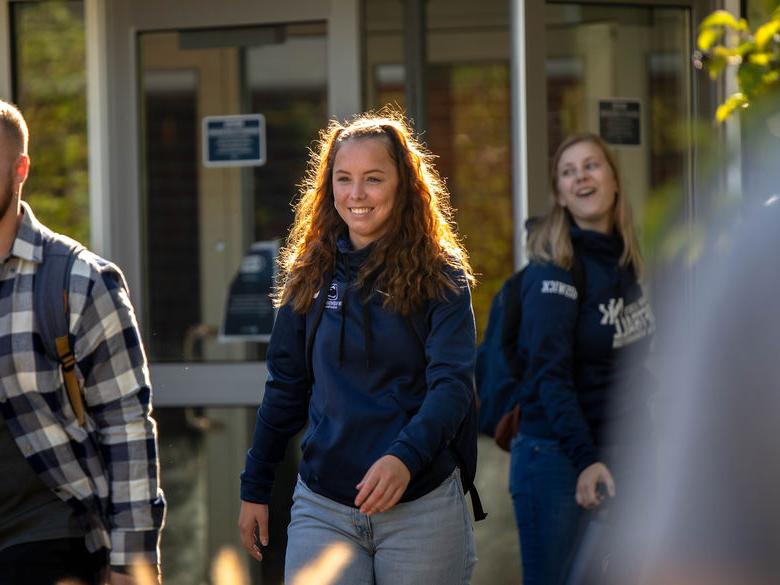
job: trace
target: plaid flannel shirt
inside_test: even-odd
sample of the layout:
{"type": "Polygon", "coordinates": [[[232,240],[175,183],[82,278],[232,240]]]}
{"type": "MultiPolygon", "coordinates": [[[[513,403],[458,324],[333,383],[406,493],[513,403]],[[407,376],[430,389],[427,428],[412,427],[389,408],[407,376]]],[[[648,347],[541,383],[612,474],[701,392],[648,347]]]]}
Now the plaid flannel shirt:
{"type": "Polygon", "coordinates": [[[151,416],[151,388],[144,350],[121,270],[91,252],[82,252],[73,264],[70,283],[70,332],[87,413],[86,426],[80,426],[70,406],[59,366],[44,354],[33,312],[33,280],[43,255],[41,225],[24,202],[24,214],[9,256],[0,262],[0,410],[16,443],[38,476],[56,495],[73,506],[86,534],[87,549],[109,548],[111,565],[128,565],[138,561],[154,563],[159,562],[159,534],[164,520],[165,500],[159,485],[155,420],[151,416]]]}

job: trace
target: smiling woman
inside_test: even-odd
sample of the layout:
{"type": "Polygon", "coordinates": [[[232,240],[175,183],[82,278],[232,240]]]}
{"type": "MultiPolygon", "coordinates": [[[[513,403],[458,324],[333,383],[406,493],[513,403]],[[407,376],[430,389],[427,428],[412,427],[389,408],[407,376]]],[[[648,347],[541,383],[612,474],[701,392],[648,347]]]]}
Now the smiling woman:
{"type": "Polygon", "coordinates": [[[609,165],[603,150],[595,142],[583,141],[573,145],[562,152],[556,169],[558,201],[560,206],[567,209],[578,226],[608,235],[613,229],[613,209],[618,191],[617,179],[614,169],[609,165]]]}
{"type": "Polygon", "coordinates": [[[620,264],[624,266],[631,265],[637,274],[641,276],[643,264],[636,235],[631,204],[627,194],[621,193],[622,183],[614,155],[600,136],[590,133],[571,134],[560,144],[552,160],[550,175],[550,185],[553,205],[547,214],[534,224],[534,229],[529,232],[529,257],[539,262],[550,262],[568,270],[572,268],[574,255],[570,233],[571,225],[609,235],[614,229],[621,238],[620,264]],[[587,199],[587,193],[599,191],[595,203],[578,203],[578,199],[587,199]],[[596,219],[595,227],[589,223],[589,219],[596,219]]]}
{"type": "Polygon", "coordinates": [[[292,231],[281,257],[282,278],[276,297],[280,307],[267,355],[269,375],[242,481],[239,526],[244,547],[256,560],[262,560],[261,546],[268,546],[268,504],[276,462],[280,461],[287,441],[307,424],[288,534],[285,580],[292,583],[296,573],[335,543],[343,543],[351,557],[338,582],[351,585],[380,583],[448,585],[469,583],[476,559],[471,516],[466,506],[463,487],[472,479],[477,437],[461,434],[462,421],[474,411],[473,372],[475,352],[475,330],[470,291],[473,278],[466,254],[450,222],[449,196],[427,153],[415,139],[401,114],[390,112],[364,115],[346,124],[334,122],[323,131],[310,163],[292,231]],[[469,437],[473,451],[460,450],[469,437]]]}
{"type": "Polygon", "coordinates": [[[387,138],[378,137],[348,140],[339,150],[334,160],[333,185],[335,205],[340,216],[348,228],[350,241],[356,250],[362,248],[384,235],[395,202],[399,179],[395,161],[391,158],[389,142],[387,138]]]}
{"type": "Polygon", "coordinates": [[[523,318],[518,335],[518,363],[525,364],[524,381],[516,397],[522,407],[521,432],[512,440],[510,485],[521,542],[524,583],[563,584],[576,537],[589,517],[586,511],[597,509],[624,484],[627,476],[613,465],[614,456],[636,447],[614,442],[610,425],[627,424],[641,439],[650,425],[648,401],[636,390],[636,383],[648,377],[645,362],[654,332],[654,317],[640,285],[641,264],[628,198],[622,190],[617,166],[606,144],[593,133],[571,135],[559,146],[551,166],[551,210],[532,226],[529,241],[530,264],[523,273],[521,302],[523,318]],[[632,387],[623,387],[630,379],[632,387]]]}
{"type": "Polygon", "coordinates": [[[401,114],[389,107],[377,115],[365,114],[344,125],[335,121],[321,132],[296,207],[296,217],[286,246],[280,255],[281,277],[277,301],[281,304],[291,303],[297,311],[308,309],[316,292],[320,289],[325,272],[336,261],[340,237],[348,236],[350,246],[359,249],[373,242],[372,250],[356,276],[356,285],[366,287],[370,278],[374,288],[386,292],[384,307],[409,316],[430,298],[443,298],[445,291],[455,291],[458,287],[442,268],[463,272],[467,283],[474,283],[466,252],[451,222],[450,196],[433,163],[433,156],[415,139],[401,114]]]}

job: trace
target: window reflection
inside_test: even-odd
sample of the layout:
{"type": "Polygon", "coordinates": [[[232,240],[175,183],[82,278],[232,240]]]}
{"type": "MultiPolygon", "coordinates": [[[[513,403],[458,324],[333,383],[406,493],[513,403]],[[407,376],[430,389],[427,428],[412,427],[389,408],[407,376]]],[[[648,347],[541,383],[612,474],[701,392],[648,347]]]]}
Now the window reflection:
{"type": "Polygon", "coordinates": [[[305,168],[307,148],[326,121],[326,40],[324,23],[308,23],[178,32],[153,32],[140,34],[143,110],[145,253],[147,316],[145,320],[150,358],[153,362],[201,361],[214,362],[263,360],[266,344],[220,337],[220,327],[224,319],[228,290],[253,242],[277,243],[284,240],[293,217],[291,206],[305,168]],[[258,112],[265,117],[267,162],[264,166],[207,168],[202,164],[201,121],[204,116],[241,114],[258,112]]]}

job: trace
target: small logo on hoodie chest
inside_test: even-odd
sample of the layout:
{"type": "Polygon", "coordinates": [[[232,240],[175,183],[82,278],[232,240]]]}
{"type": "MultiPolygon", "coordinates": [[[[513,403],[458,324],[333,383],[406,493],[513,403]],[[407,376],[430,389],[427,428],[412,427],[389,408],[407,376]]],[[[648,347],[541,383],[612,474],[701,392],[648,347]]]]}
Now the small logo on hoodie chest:
{"type": "Polygon", "coordinates": [[[339,297],[340,293],[339,284],[334,281],[330,286],[326,302],[326,309],[334,310],[338,310],[341,308],[342,302],[339,297]]]}

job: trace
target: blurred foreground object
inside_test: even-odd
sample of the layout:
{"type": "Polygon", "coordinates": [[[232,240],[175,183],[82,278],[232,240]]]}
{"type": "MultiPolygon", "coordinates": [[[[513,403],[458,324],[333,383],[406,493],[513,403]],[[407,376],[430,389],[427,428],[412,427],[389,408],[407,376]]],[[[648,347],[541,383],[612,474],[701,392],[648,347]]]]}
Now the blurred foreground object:
{"type": "Polygon", "coordinates": [[[249,580],[246,569],[235,548],[228,546],[224,546],[220,550],[212,566],[211,578],[214,585],[249,585],[249,580]]]}
{"type": "Polygon", "coordinates": [[[659,440],[658,449],[648,452],[639,464],[645,471],[629,491],[618,538],[622,546],[620,583],[695,585],[760,585],[779,582],[780,570],[780,509],[777,505],[777,487],[780,483],[780,447],[776,435],[780,424],[780,310],[777,299],[780,288],[780,268],[776,256],[780,246],[780,202],[774,198],[752,209],[725,244],[713,249],[697,283],[692,301],[682,302],[679,296],[660,321],[675,324],[659,345],[663,354],[659,368],[662,392],[658,402],[659,440]],[[661,473],[655,473],[656,455],[661,473]]]}
{"type": "Polygon", "coordinates": [[[323,551],[322,555],[300,570],[295,577],[292,585],[330,585],[336,581],[352,558],[352,552],[346,544],[342,543],[335,543],[323,551]]]}

